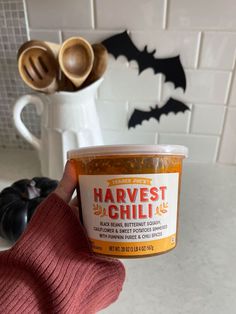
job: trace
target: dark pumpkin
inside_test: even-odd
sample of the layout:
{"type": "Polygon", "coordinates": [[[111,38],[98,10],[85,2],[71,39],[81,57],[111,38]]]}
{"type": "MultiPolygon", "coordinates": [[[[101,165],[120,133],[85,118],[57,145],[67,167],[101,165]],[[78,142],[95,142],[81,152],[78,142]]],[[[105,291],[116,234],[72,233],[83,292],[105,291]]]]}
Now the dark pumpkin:
{"type": "Polygon", "coordinates": [[[17,181],[10,186],[2,190],[0,194],[0,236],[13,242],[17,240],[24,231],[34,212],[36,208],[58,185],[58,181],[54,180],[44,177],[36,177],[31,180],[27,179],[24,179],[17,181]]]}

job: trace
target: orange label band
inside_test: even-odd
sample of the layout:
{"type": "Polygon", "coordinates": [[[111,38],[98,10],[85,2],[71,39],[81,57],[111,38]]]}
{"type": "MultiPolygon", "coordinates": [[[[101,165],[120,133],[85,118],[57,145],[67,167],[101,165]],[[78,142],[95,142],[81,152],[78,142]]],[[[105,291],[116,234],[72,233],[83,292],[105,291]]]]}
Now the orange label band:
{"type": "Polygon", "coordinates": [[[160,253],[167,251],[175,247],[176,243],[176,233],[170,236],[162,239],[150,241],[140,242],[132,242],[134,243],[126,242],[110,242],[93,239],[90,239],[92,244],[92,248],[94,252],[106,255],[123,256],[128,256],[133,255],[131,256],[150,255],[160,253]]]}

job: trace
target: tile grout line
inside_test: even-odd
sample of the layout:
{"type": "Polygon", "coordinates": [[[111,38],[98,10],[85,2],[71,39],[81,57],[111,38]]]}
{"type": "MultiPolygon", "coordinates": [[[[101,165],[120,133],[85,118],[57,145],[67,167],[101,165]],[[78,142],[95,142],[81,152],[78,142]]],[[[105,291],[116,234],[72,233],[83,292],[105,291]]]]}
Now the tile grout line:
{"type": "Polygon", "coordinates": [[[236,69],[236,50],[235,48],[234,56],[233,65],[233,69],[236,69]]]}
{"type": "Polygon", "coordinates": [[[193,32],[200,32],[215,33],[235,33],[236,29],[226,29],[210,28],[192,27],[188,28],[182,27],[177,27],[171,26],[173,27],[169,28],[169,31],[173,31],[186,32],[186,31],[193,32]]]}
{"type": "Polygon", "coordinates": [[[224,101],[224,105],[228,106],[229,99],[231,95],[232,90],[233,82],[236,77],[235,73],[236,71],[236,67],[234,67],[234,68],[230,73],[227,86],[226,88],[226,92],[224,101]]]}
{"type": "Polygon", "coordinates": [[[96,24],[95,13],[96,9],[95,0],[90,0],[91,10],[91,19],[92,29],[94,30],[96,28],[96,24]]]}
{"type": "MultiPolygon", "coordinates": [[[[205,138],[217,138],[221,136],[219,134],[207,133],[209,134],[205,133],[198,133],[194,132],[193,134],[192,132],[193,137],[195,137],[200,138],[198,137],[205,138]]],[[[185,133],[187,132],[181,131],[182,132],[170,131],[172,132],[164,131],[159,132],[164,135],[179,136],[189,137],[189,135],[185,133]]]]}
{"type": "Polygon", "coordinates": [[[236,70],[236,64],[233,70],[233,74],[231,71],[231,74],[227,88],[227,91],[225,99],[225,112],[223,122],[223,126],[221,132],[219,141],[218,150],[216,156],[216,161],[219,162],[220,154],[221,147],[223,142],[223,137],[225,130],[226,126],[226,122],[229,110],[229,103],[228,105],[230,94],[231,94],[232,86],[233,81],[236,76],[235,74],[236,70]]]}
{"type": "Polygon", "coordinates": [[[194,64],[194,68],[197,69],[199,68],[200,59],[202,50],[203,37],[203,33],[201,30],[198,35],[198,40],[196,52],[196,55],[194,64]]]}
{"type": "Polygon", "coordinates": [[[58,30],[59,34],[59,43],[62,44],[63,42],[62,30],[60,30],[62,29],[58,30]]]}
{"type": "Polygon", "coordinates": [[[28,13],[26,2],[26,0],[22,0],[23,2],[24,13],[25,17],[26,31],[27,35],[27,39],[30,40],[29,24],[28,13]]]}
{"type": "Polygon", "coordinates": [[[220,135],[219,137],[218,135],[216,148],[214,156],[213,161],[215,164],[218,160],[218,157],[220,149],[221,140],[222,136],[220,135]]]}
{"type": "MultiPolygon", "coordinates": [[[[232,81],[232,83],[235,78],[236,80],[236,72],[235,74],[236,70],[236,51],[235,49],[234,63],[234,69],[232,81]]],[[[233,158],[233,163],[235,166],[236,162],[236,152],[235,155],[233,158]]],[[[232,88],[231,86],[231,90],[232,92],[232,88]]],[[[232,87],[232,84],[231,85],[232,87]]],[[[236,108],[235,109],[236,111],[236,108]]]]}
{"type": "Polygon", "coordinates": [[[193,110],[194,106],[193,104],[189,104],[190,106],[190,113],[187,126],[187,130],[186,134],[191,134],[192,132],[192,126],[193,114],[193,110]]]}
{"type": "Polygon", "coordinates": [[[167,29],[168,19],[168,11],[169,7],[168,3],[169,5],[168,1],[170,0],[164,0],[163,13],[163,18],[162,29],[165,30],[167,29]]]}
{"type": "Polygon", "coordinates": [[[157,131],[155,134],[155,144],[158,144],[159,142],[159,133],[157,131]]]}

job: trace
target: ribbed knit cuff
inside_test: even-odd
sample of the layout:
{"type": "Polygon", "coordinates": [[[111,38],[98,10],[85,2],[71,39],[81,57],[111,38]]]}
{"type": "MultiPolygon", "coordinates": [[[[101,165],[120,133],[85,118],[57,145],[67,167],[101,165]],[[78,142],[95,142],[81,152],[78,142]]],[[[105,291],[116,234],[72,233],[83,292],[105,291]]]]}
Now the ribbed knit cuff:
{"type": "Polygon", "coordinates": [[[67,243],[72,248],[78,251],[82,250],[88,252],[90,251],[90,244],[84,229],[75,213],[68,204],[67,204],[60,198],[56,194],[52,193],[49,197],[40,204],[32,218],[26,230],[13,247],[14,255],[19,251],[22,256],[22,248],[25,252],[30,247],[30,253],[43,250],[49,251],[53,248],[60,248],[63,243],[67,243]]]}
{"type": "Polygon", "coordinates": [[[24,309],[23,313],[89,313],[93,313],[107,306],[116,300],[122,288],[125,276],[125,269],[119,260],[98,257],[91,253],[89,240],[84,229],[73,210],[55,194],[51,194],[37,209],[30,222],[25,232],[13,247],[8,251],[0,254],[0,290],[6,293],[0,295],[0,313],[21,313],[20,309],[24,309]],[[14,301],[10,300],[14,294],[14,301]]]}

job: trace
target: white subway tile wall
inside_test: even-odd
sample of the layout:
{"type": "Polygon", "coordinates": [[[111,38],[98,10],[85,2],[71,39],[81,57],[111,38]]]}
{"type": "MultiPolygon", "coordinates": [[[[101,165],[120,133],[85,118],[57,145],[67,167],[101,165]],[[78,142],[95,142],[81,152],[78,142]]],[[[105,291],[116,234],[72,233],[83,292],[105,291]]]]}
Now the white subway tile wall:
{"type": "Polygon", "coordinates": [[[77,29],[79,30],[64,29],[66,30],[62,30],[62,40],[65,40],[71,37],[78,36],[84,37],[88,41],[92,44],[98,42],[99,42],[115,34],[115,33],[119,33],[119,31],[99,30],[94,29],[93,31],[89,30],[77,29]]]}
{"type": "Polygon", "coordinates": [[[224,119],[225,110],[225,106],[213,105],[203,105],[195,104],[192,109],[192,114],[191,133],[200,134],[205,134],[220,135],[222,131],[224,119]],[[210,120],[209,122],[209,118],[210,116],[210,120]]]}
{"type": "Polygon", "coordinates": [[[236,54],[236,33],[232,32],[216,32],[210,31],[212,32],[205,32],[203,36],[202,45],[202,51],[200,61],[200,67],[208,69],[223,69],[232,70],[234,66],[236,54]]]}
{"type": "Polygon", "coordinates": [[[226,104],[227,100],[228,92],[228,88],[230,81],[231,76],[230,72],[226,71],[219,71],[201,70],[198,69],[194,70],[186,70],[187,84],[186,92],[179,88],[174,90],[174,86],[172,83],[164,84],[163,89],[163,99],[169,98],[171,95],[179,98],[183,100],[195,103],[226,104]]]}
{"type": "Polygon", "coordinates": [[[26,7],[28,15],[28,20],[29,28],[53,29],[72,28],[78,28],[76,29],[85,28],[92,28],[93,24],[93,13],[91,5],[92,1],[84,0],[50,0],[46,1],[30,0],[31,1],[26,0],[26,7]]]}
{"type": "Polygon", "coordinates": [[[125,130],[127,127],[127,121],[128,103],[127,103],[123,101],[117,102],[119,101],[112,101],[98,100],[97,103],[97,108],[100,119],[100,122],[104,130],[108,129],[109,130],[125,130]],[[103,115],[105,111],[106,115],[103,115]]]}
{"type": "Polygon", "coordinates": [[[30,29],[29,32],[30,39],[44,40],[45,41],[57,43],[61,43],[61,34],[59,30],[38,30],[30,29]]]}
{"type": "MultiPolygon", "coordinates": [[[[166,82],[162,74],[155,75],[152,69],[147,69],[139,75],[136,61],[128,62],[124,55],[116,58],[109,56],[109,66],[98,94],[97,107],[104,138],[106,144],[123,144],[138,143],[142,144],[167,143],[188,145],[190,152],[190,161],[236,163],[236,131],[235,127],[236,113],[236,77],[235,73],[236,43],[236,0],[199,1],[189,0],[119,0],[49,0],[45,1],[31,0],[24,0],[24,8],[22,0],[2,0],[0,4],[1,45],[0,49],[1,57],[6,59],[7,52],[6,41],[11,43],[13,41],[11,27],[5,27],[10,14],[12,24],[19,22],[16,9],[21,12],[21,30],[24,34],[19,40],[25,40],[27,33],[29,38],[40,39],[59,43],[72,36],[82,36],[92,43],[99,42],[108,37],[127,29],[135,45],[142,51],[147,44],[148,52],[156,50],[155,57],[164,58],[179,55],[185,71],[187,80],[187,87],[185,92],[180,88],[175,88],[172,83],[166,82]],[[162,107],[170,97],[184,102],[191,110],[161,116],[159,121],[153,118],[143,122],[135,127],[128,128],[128,122],[135,108],[146,111],[157,106],[162,107]]],[[[16,133],[10,121],[11,113],[15,95],[12,90],[16,89],[22,93],[26,92],[19,81],[13,86],[10,78],[4,90],[11,96],[11,105],[1,96],[0,119],[0,147],[13,146],[29,147],[16,133]],[[3,137],[8,138],[8,145],[4,142],[3,137]]],[[[33,108],[27,108],[25,122],[36,134],[40,134],[40,125],[33,108]]],[[[16,68],[10,68],[11,77],[15,77],[16,68]]],[[[10,66],[5,61],[4,74],[10,66]]],[[[1,76],[1,86],[5,79],[1,76]]],[[[15,33],[19,32],[16,26],[15,33]]],[[[16,48],[13,52],[15,58],[16,48]]]]}
{"type": "Polygon", "coordinates": [[[154,102],[159,100],[160,88],[160,83],[161,75],[153,75],[153,70],[151,69],[144,70],[139,76],[137,68],[131,68],[126,66],[126,64],[120,64],[120,67],[118,68],[113,67],[108,69],[104,77],[104,81],[100,88],[99,96],[103,99],[116,100],[130,101],[137,100],[153,100],[154,102]]]}
{"type": "Polygon", "coordinates": [[[123,144],[131,144],[129,143],[136,144],[147,144],[145,145],[157,144],[158,134],[155,132],[144,132],[139,129],[135,129],[120,131],[107,130],[103,130],[103,132],[104,140],[107,145],[116,144],[118,145],[123,144]]]}
{"type": "Polygon", "coordinates": [[[227,114],[224,127],[224,131],[221,140],[221,148],[219,154],[219,161],[225,163],[229,163],[236,164],[236,108],[229,108],[227,114]]]}
{"type": "Polygon", "coordinates": [[[135,30],[153,30],[162,29],[163,22],[164,18],[164,0],[144,0],[118,0],[95,0],[95,26],[100,29],[117,29],[124,30],[122,29],[135,30]]]}
{"type": "Polygon", "coordinates": [[[236,4],[235,0],[222,0],[210,1],[200,0],[196,1],[192,0],[175,0],[173,1],[169,1],[169,27],[172,29],[189,29],[206,30],[210,29],[219,30],[236,30],[236,20],[235,18],[236,4]]]}
{"type": "Polygon", "coordinates": [[[229,105],[232,106],[236,106],[236,74],[235,76],[236,72],[235,74],[236,71],[234,71],[233,76],[231,87],[229,99],[229,105]]]}
{"type": "Polygon", "coordinates": [[[199,162],[214,162],[216,161],[217,151],[219,143],[219,137],[202,135],[203,136],[191,134],[166,134],[164,133],[159,135],[159,143],[162,144],[170,143],[179,145],[178,144],[180,143],[188,147],[190,152],[189,159],[190,161],[199,162]]]}

